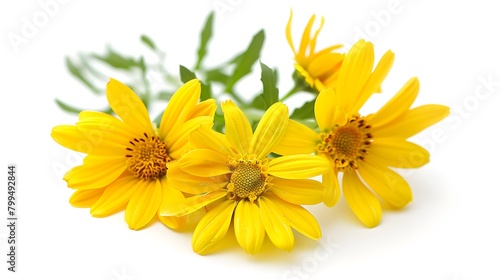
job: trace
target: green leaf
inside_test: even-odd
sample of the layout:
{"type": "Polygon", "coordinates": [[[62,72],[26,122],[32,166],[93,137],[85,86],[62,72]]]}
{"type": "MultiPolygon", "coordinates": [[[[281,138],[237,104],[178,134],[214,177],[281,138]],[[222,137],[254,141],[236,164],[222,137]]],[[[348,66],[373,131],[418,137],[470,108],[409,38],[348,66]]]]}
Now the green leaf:
{"type": "Polygon", "coordinates": [[[191,71],[189,69],[182,65],[179,65],[180,78],[183,83],[185,83],[191,80],[196,78],[196,75],[191,71]]]}
{"type": "Polygon", "coordinates": [[[219,107],[214,115],[214,123],[213,130],[217,131],[218,132],[224,133],[225,123],[224,115],[223,114],[219,107]]]}
{"type": "Polygon", "coordinates": [[[116,52],[110,48],[109,48],[106,55],[103,56],[95,55],[93,57],[101,61],[106,63],[112,67],[115,68],[128,70],[135,67],[139,67],[140,66],[138,62],[134,59],[129,57],[126,57],[116,52]]]}
{"type": "Polygon", "coordinates": [[[142,36],[141,34],[140,40],[147,46],[152,50],[155,51],[157,50],[155,43],[152,40],[152,39],[147,36],[143,34],[142,36]]]}
{"type": "Polygon", "coordinates": [[[277,81],[277,76],[275,72],[270,68],[266,65],[260,61],[261,71],[261,79],[263,86],[263,92],[260,96],[264,102],[265,109],[269,108],[270,106],[279,101],[279,92],[277,86],[276,87],[277,81]]]}
{"type": "Polygon", "coordinates": [[[94,86],[88,79],[86,79],[82,73],[82,69],[78,66],[73,63],[69,57],[65,57],[66,66],[67,68],[72,75],[79,80],[84,84],[93,92],[97,94],[101,94],[101,91],[94,86]]]}
{"type": "Polygon", "coordinates": [[[265,36],[264,30],[260,30],[253,38],[247,49],[241,54],[236,57],[232,60],[236,65],[233,73],[229,79],[226,85],[226,92],[232,92],[233,86],[243,77],[250,73],[253,66],[260,56],[260,52],[262,48],[264,42],[265,36]]]}
{"type": "Polygon", "coordinates": [[[157,99],[162,100],[166,100],[168,101],[172,97],[174,93],[172,92],[164,91],[162,91],[158,93],[157,98],[157,99]]]}
{"type": "Polygon", "coordinates": [[[56,104],[63,110],[69,113],[79,114],[83,109],[80,109],[67,104],[57,99],[55,99],[56,104]]]}
{"type": "Polygon", "coordinates": [[[206,81],[211,82],[218,82],[223,84],[227,84],[226,83],[229,78],[230,77],[222,72],[221,73],[221,69],[215,69],[207,71],[206,71],[205,75],[206,77],[206,81]]]}
{"type": "MultiPolygon", "coordinates": [[[[78,108],[68,104],[58,99],[55,99],[56,104],[64,111],[65,111],[69,113],[79,114],[82,111],[86,109],[84,109],[78,108]]],[[[111,114],[112,112],[111,108],[109,106],[104,110],[96,110],[106,113],[111,114]]]]}
{"type": "Polygon", "coordinates": [[[212,98],[212,94],[211,85],[209,84],[201,83],[201,91],[200,100],[203,101],[212,98]]]}
{"type": "Polygon", "coordinates": [[[137,64],[137,65],[140,69],[144,77],[144,75],[145,75],[147,71],[147,67],[143,56],[142,56],[138,59],[137,64]]]}
{"type": "Polygon", "coordinates": [[[207,52],[207,46],[212,36],[214,12],[211,12],[207,18],[203,29],[200,35],[200,45],[197,52],[197,60],[195,66],[196,70],[200,69],[201,64],[207,52]]]}
{"type": "Polygon", "coordinates": [[[269,107],[266,107],[266,102],[262,96],[263,95],[257,95],[254,100],[250,103],[250,107],[253,108],[263,110],[265,110],[269,107]]]}
{"type": "Polygon", "coordinates": [[[314,106],[315,100],[310,100],[312,101],[305,102],[303,106],[299,108],[295,109],[290,117],[291,119],[300,120],[313,119],[314,117],[314,106]]]}

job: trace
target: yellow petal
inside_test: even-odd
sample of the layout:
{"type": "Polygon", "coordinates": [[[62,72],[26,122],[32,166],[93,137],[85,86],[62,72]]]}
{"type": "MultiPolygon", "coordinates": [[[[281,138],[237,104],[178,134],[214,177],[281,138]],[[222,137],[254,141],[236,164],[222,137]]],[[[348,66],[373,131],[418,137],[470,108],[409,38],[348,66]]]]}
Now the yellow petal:
{"type": "Polygon", "coordinates": [[[241,110],[230,100],[228,100],[222,103],[222,109],[224,114],[225,124],[225,133],[228,140],[235,149],[241,154],[247,153],[249,148],[252,137],[252,129],[248,120],[241,110]]]}
{"type": "Polygon", "coordinates": [[[284,156],[277,158],[271,160],[269,164],[269,173],[273,176],[289,179],[303,179],[312,177],[320,175],[326,172],[330,169],[330,164],[327,160],[322,158],[318,156],[304,155],[291,155],[287,156],[284,156]]]}
{"type": "Polygon", "coordinates": [[[293,42],[292,36],[291,27],[292,22],[293,14],[292,10],[290,10],[290,14],[289,19],[287,23],[286,30],[286,35],[287,41],[290,47],[294,53],[295,55],[296,53],[295,48],[293,42]]]}
{"type": "Polygon", "coordinates": [[[322,131],[331,130],[337,125],[342,125],[346,123],[346,118],[345,114],[342,109],[337,106],[339,102],[337,96],[331,88],[324,88],[319,94],[315,103],[314,112],[315,110],[315,117],[319,127],[322,131]]]}
{"type": "Polygon", "coordinates": [[[376,138],[369,149],[369,153],[366,157],[367,161],[374,160],[383,165],[401,168],[414,168],[422,166],[429,162],[430,153],[419,145],[397,138],[376,138]]]}
{"type": "Polygon", "coordinates": [[[261,195],[258,200],[259,202],[261,218],[265,229],[267,234],[274,245],[282,250],[291,251],[294,245],[294,236],[290,226],[290,223],[287,218],[283,215],[281,209],[276,206],[271,200],[261,195]]]}
{"type": "Polygon", "coordinates": [[[100,188],[98,189],[80,190],[76,190],[72,195],[70,198],[70,204],[75,207],[79,207],[86,208],[91,207],[100,197],[104,191],[105,188],[100,188]]]}
{"type": "Polygon", "coordinates": [[[187,216],[178,217],[172,216],[161,216],[160,211],[168,205],[177,201],[180,201],[185,199],[184,195],[179,191],[169,184],[169,180],[167,180],[167,177],[162,177],[160,180],[162,188],[162,200],[159,208],[157,212],[157,216],[160,221],[161,222],[168,227],[175,230],[180,230],[184,228],[186,224],[187,220],[187,216]]]}
{"type": "Polygon", "coordinates": [[[368,79],[373,67],[374,57],[374,52],[372,43],[359,40],[350,50],[346,56],[342,66],[340,70],[336,88],[336,92],[338,95],[340,108],[343,108],[346,113],[350,114],[353,107],[360,93],[362,88],[368,79]]]}
{"type": "Polygon", "coordinates": [[[199,254],[205,254],[217,244],[226,234],[230,224],[234,209],[235,209],[237,202],[231,200],[227,200],[208,212],[200,221],[193,234],[192,245],[194,251],[199,254]]]}
{"type": "Polygon", "coordinates": [[[381,85],[385,78],[388,74],[392,66],[394,59],[394,53],[389,50],[384,55],[381,59],[373,72],[365,83],[363,87],[359,93],[356,101],[351,109],[352,110],[347,112],[351,114],[356,114],[366,101],[371,97],[373,93],[380,91],[381,85]]]}
{"type": "Polygon", "coordinates": [[[70,188],[89,189],[101,188],[106,186],[118,178],[127,168],[126,162],[124,157],[113,157],[89,155],[84,160],[84,164],[65,176],[65,180],[67,180],[68,185],[70,188]]]}
{"type": "Polygon", "coordinates": [[[104,113],[89,111],[84,111],[79,114],[79,120],[76,124],[76,126],[92,144],[95,151],[90,151],[89,153],[97,154],[96,152],[100,154],[109,150],[118,150],[114,153],[123,155],[123,149],[125,149],[130,140],[135,138],[144,137],[144,133],[148,133],[152,135],[152,131],[148,132],[142,130],[138,131],[134,131],[132,127],[114,117],[104,113]]]}
{"type": "Polygon", "coordinates": [[[404,178],[389,168],[384,166],[380,166],[372,164],[367,161],[367,162],[360,163],[358,171],[363,179],[378,195],[392,206],[396,208],[402,208],[412,200],[412,193],[410,187],[404,178]]]}
{"type": "Polygon", "coordinates": [[[178,167],[189,174],[201,177],[207,177],[220,175],[229,173],[230,171],[226,164],[227,160],[227,156],[225,156],[215,151],[207,149],[197,149],[189,152],[179,159],[177,163],[178,167]]]}
{"type": "Polygon", "coordinates": [[[169,176],[169,182],[172,186],[180,191],[191,194],[202,194],[202,193],[215,191],[224,188],[228,183],[228,179],[226,175],[207,177],[200,177],[191,175],[177,168],[171,173],[169,168],[167,176],[169,176]]]}
{"type": "MultiPolygon", "coordinates": [[[[324,85],[323,88],[318,88],[318,90],[322,90],[325,87],[330,87],[334,89],[336,89],[336,85],[338,80],[339,71],[342,64],[342,62],[340,62],[331,70],[332,72],[328,77],[324,78],[322,82],[323,82],[324,85]]],[[[342,56],[342,60],[344,57],[345,56],[342,56]]]]}
{"type": "Polygon", "coordinates": [[[375,114],[369,119],[369,123],[373,126],[382,126],[387,123],[392,121],[407,112],[417,96],[419,91],[419,82],[417,78],[412,78],[404,85],[392,99],[388,102],[375,114]]]}
{"type": "Polygon", "coordinates": [[[166,226],[171,229],[176,230],[182,230],[186,227],[187,221],[187,216],[175,217],[177,216],[161,216],[159,213],[161,212],[158,212],[157,216],[159,221],[166,226]]]}
{"type": "Polygon", "coordinates": [[[301,41],[296,59],[298,63],[304,66],[305,63],[301,60],[305,59],[307,56],[306,52],[311,41],[310,32],[314,23],[315,19],[315,15],[312,15],[309,21],[304,30],[301,41]]]}
{"type": "Polygon", "coordinates": [[[306,126],[298,122],[293,120],[289,120],[286,130],[280,144],[274,147],[273,152],[282,155],[305,154],[310,154],[314,152],[316,148],[319,141],[319,137],[313,130],[306,126]]]}
{"type": "Polygon", "coordinates": [[[448,107],[440,105],[428,104],[430,105],[425,105],[412,109],[401,116],[396,120],[381,127],[373,127],[373,134],[377,137],[396,137],[405,139],[410,137],[445,118],[449,113],[450,111],[448,107]]]}
{"type": "Polygon", "coordinates": [[[271,191],[277,196],[284,200],[294,204],[305,204],[310,205],[320,203],[323,199],[323,192],[324,186],[319,182],[314,180],[306,179],[284,179],[277,177],[273,177],[271,184],[271,191]]]}
{"type": "Polygon", "coordinates": [[[234,229],[236,238],[239,244],[247,253],[254,254],[258,252],[261,248],[265,237],[265,231],[264,226],[261,220],[259,208],[254,203],[244,199],[239,202],[234,213],[234,229]]]}
{"type": "MultiPolygon", "coordinates": [[[[316,31],[314,35],[310,40],[309,45],[309,57],[314,54],[317,40],[318,36],[324,25],[324,17],[322,17],[321,20],[320,25],[316,31]]],[[[330,62],[327,58],[325,61],[325,63],[330,63],[331,61],[330,62]]]]}
{"type": "Polygon", "coordinates": [[[167,139],[170,132],[175,130],[178,125],[184,123],[187,117],[191,111],[196,105],[200,97],[201,89],[200,82],[196,79],[194,79],[189,81],[179,88],[174,94],[170,100],[167,107],[164,112],[162,116],[159,131],[159,135],[161,139],[167,139]]]}
{"type": "Polygon", "coordinates": [[[60,125],[53,128],[51,132],[51,136],[54,140],[54,141],[63,146],[72,150],[79,152],[86,153],[91,153],[93,145],[89,142],[85,136],[76,126],[70,125],[60,125]]]}
{"type": "Polygon", "coordinates": [[[382,212],[380,204],[375,195],[368,190],[360,180],[356,172],[345,172],[343,176],[343,180],[342,184],[345,200],[361,222],[367,227],[372,228],[376,226],[380,223],[382,212]]]}
{"type": "Polygon", "coordinates": [[[333,72],[337,71],[339,67],[338,64],[342,63],[343,59],[343,55],[339,53],[326,53],[320,56],[311,57],[309,58],[311,61],[308,70],[311,75],[315,77],[322,78],[330,76],[328,75],[333,75],[333,72]]]}
{"type": "Polygon", "coordinates": [[[339,183],[336,172],[332,170],[330,170],[330,171],[322,175],[322,181],[325,187],[324,189],[323,198],[324,204],[328,207],[332,207],[336,205],[339,200],[340,196],[340,188],[339,183]]]}
{"type": "Polygon", "coordinates": [[[187,116],[186,120],[201,116],[208,116],[212,118],[213,118],[217,107],[216,104],[216,100],[211,98],[203,101],[198,104],[194,107],[193,107],[187,116]]]}
{"type": "Polygon", "coordinates": [[[75,124],[80,130],[84,131],[88,134],[92,135],[99,134],[99,132],[109,133],[117,135],[123,139],[132,139],[138,135],[136,134],[142,134],[140,130],[139,132],[133,130],[133,128],[127,125],[127,124],[113,116],[102,112],[92,111],[83,111],[79,113],[79,121],[75,124]],[[94,133],[91,133],[93,129],[94,133]]]}
{"type": "Polygon", "coordinates": [[[300,64],[297,63],[293,65],[297,71],[305,80],[311,87],[314,87],[317,81],[313,76],[309,73],[307,69],[303,68],[300,64]]]}
{"type": "Polygon", "coordinates": [[[72,150],[88,154],[107,156],[125,156],[125,149],[129,139],[118,136],[111,133],[105,133],[100,130],[95,130],[85,131],[75,126],[61,125],[53,128],[51,135],[54,140],[61,145],[72,150]]]}
{"type": "Polygon", "coordinates": [[[191,145],[195,148],[202,149],[210,149],[215,151],[223,155],[232,155],[234,154],[230,145],[226,138],[223,134],[217,132],[206,126],[201,126],[189,134],[189,141],[191,145]]]}
{"type": "Polygon", "coordinates": [[[197,195],[186,198],[183,200],[176,200],[166,204],[160,211],[160,215],[165,216],[181,216],[189,214],[217,200],[226,196],[227,192],[226,190],[221,190],[201,195],[197,195]]]}
{"type": "MultiPolygon", "coordinates": [[[[320,227],[317,221],[313,215],[302,206],[287,202],[282,200],[278,198],[272,198],[272,201],[279,209],[288,220],[290,224],[290,226],[302,234],[310,238],[315,240],[320,239],[322,235],[320,227]]],[[[266,196],[270,196],[267,193],[266,196]]]]}
{"type": "Polygon", "coordinates": [[[169,135],[165,142],[167,146],[169,156],[174,159],[178,159],[188,151],[188,141],[189,133],[193,131],[203,125],[208,125],[212,126],[213,122],[213,118],[206,116],[201,116],[189,120],[178,126],[176,132],[172,131],[169,135]]]}
{"type": "Polygon", "coordinates": [[[155,216],[160,206],[162,198],[162,188],[160,180],[149,180],[140,184],[128,203],[125,213],[125,219],[131,229],[137,230],[142,228],[148,224],[155,216]]]}
{"type": "Polygon", "coordinates": [[[108,102],[115,113],[127,124],[133,127],[136,132],[152,134],[153,132],[151,121],[147,110],[144,104],[141,100],[129,87],[114,79],[110,79],[106,88],[106,93],[108,102]]]}
{"type": "Polygon", "coordinates": [[[98,200],[91,206],[90,212],[93,216],[98,217],[103,217],[111,215],[124,209],[132,196],[139,187],[140,180],[133,175],[125,175],[119,178],[105,188],[104,192],[98,200]]]}
{"type": "Polygon", "coordinates": [[[264,114],[259,122],[251,140],[249,150],[249,154],[255,154],[260,159],[266,157],[280,142],[283,137],[287,127],[288,117],[288,108],[283,104],[278,102],[269,107],[268,109],[264,114]]]}

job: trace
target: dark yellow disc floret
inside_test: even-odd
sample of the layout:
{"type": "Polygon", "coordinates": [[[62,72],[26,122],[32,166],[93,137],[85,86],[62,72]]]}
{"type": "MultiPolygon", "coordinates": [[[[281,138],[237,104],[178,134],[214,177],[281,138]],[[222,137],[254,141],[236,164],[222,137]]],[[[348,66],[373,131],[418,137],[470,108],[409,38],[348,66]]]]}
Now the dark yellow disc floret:
{"type": "Polygon", "coordinates": [[[165,143],[156,136],[151,136],[144,132],[144,137],[136,138],[132,139],[129,143],[130,145],[126,148],[127,152],[126,156],[127,158],[128,170],[133,173],[136,177],[144,179],[155,179],[165,174],[167,170],[166,163],[170,161],[167,151],[165,143]]]}

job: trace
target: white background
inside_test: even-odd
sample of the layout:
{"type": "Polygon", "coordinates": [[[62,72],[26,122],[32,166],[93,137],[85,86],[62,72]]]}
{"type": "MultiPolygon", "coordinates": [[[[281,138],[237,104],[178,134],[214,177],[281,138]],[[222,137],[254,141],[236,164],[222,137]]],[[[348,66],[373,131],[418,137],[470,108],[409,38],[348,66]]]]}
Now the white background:
{"type": "MultiPolygon", "coordinates": [[[[6,164],[16,163],[18,171],[18,273],[9,273],[5,261],[0,266],[0,279],[133,279],[137,280],[187,278],[250,279],[419,279],[459,280],[472,279],[500,279],[500,252],[498,160],[500,155],[497,129],[500,87],[500,44],[498,39],[499,11],[493,1],[412,1],[408,0],[346,1],[290,1],[286,4],[271,4],[265,1],[225,0],[175,1],[160,5],[158,1],[69,1],[58,8],[27,42],[15,48],[8,39],[13,34],[22,35],[23,18],[33,22],[33,16],[44,11],[38,1],[5,1],[0,4],[1,134],[1,179],[6,180],[6,164]],[[383,87],[384,93],[371,100],[372,111],[395,93],[409,77],[419,76],[422,90],[415,104],[434,103],[449,105],[453,111],[448,119],[418,135],[414,140],[426,146],[432,153],[431,163],[419,169],[402,173],[411,184],[415,200],[402,211],[384,210],[382,224],[374,229],[366,229],[356,219],[343,200],[332,209],[319,205],[310,208],[322,226],[325,247],[296,233],[295,250],[288,254],[269,245],[257,256],[247,255],[237,244],[208,256],[200,256],[191,251],[191,233],[175,233],[158,223],[141,231],[129,231],[122,213],[103,219],[92,218],[86,209],[73,208],[68,202],[71,192],[62,180],[60,165],[66,170],[78,163],[72,153],[58,145],[50,138],[50,130],[54,125],[75,123],[77,117],[61,112],[53,102],[56,97],[73,104],[99,108],[105,99],[95,97],[67,73],[63,57],[91,51],[103,53],[108,44],[125,53],[139,55],[148,51],[139,41],[140,34],[148,34],[167,54],[167,68],[176,74],[178,64],[193,66],[201,26],[209,11],[216,9],[215,29],[206,64],[213,65],[246,47],[252,35],[263,27],[267,33],[261,61],[280,70],[280,91],[285,92],[290,88],[293,56],[286,42],[284,30],[291,7],[295,13],[293,27],[296,43],[311,13],[326,17],[325,27],[319,38],[319,48],[336,43],[354,44],[361,29],[365,38],[374,42],[378,59],[389,48],[397,54],[395,64],[383,87]],[[494,81],[488,88],[480,80],[494,81]]],[[[260,82],[257,74],[246,80],[240,91],[251,93],[259,90],[260,82]]],[[[0,260],[6,260],[6,220],[0,228],[0,260]]],[[[6,217],[6,185],[2,184],[0,208],[1,216],[6,217]]]]}

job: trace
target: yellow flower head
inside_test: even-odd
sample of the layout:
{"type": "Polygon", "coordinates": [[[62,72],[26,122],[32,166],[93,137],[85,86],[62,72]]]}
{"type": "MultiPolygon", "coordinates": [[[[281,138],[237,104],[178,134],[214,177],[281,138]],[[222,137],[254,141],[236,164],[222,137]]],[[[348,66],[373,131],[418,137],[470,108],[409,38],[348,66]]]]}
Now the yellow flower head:
{"type": "Polygon", "coordinates": [[[167,169],[166,164],[179,158],[188,150],[188,133],[202,124],[212,124],[216,107],[214,99],[199,103],[200,91],[200,83],[196,80],[189,81],[173,95],[162,117],[159,129],[153,127],[146,108],[140,99],[130,88],[112,78],[107,85],[106,94],[110,106],[119,118],[104,113],[91,111],[81,111],[77,125],[63,125],[54,127],[51,135],[56,142],[67,148],[87,154],[82,165],[72,168],[64,177],[70,188],[76,189],[70,200],[71,204],[77,207],[89,207],[92,215],[98,217],[107,216],[125,209],[125,219],[131,229],[139,229],[149,224],[156,215],[169,228],[180,229],[185,223],[185,217],[163,217],[158,215],[159,209],[175,200],[184,199],[183,193],[170,186],[166,176],[167,169]]]}
{"type": "Polygon", "coordinates": [[[333,52],[343,46],[339,44],[331,46],[317,52],[315,49],[318,35],[322,28],[325,20],[322,17],[320,26],[311,39],[311,30],[315,20],[315,15],[312,15],[303,33],[301,42],[298,49],[295,48],[292,40],[291,27],[292,19],[293,15],[291,10],[288,23],[286,29],[286,35],[288,43],[295,54],[295,68],[304,78],[309,85],[319,91],[327,87],[335,88],[336,82],[338,78],[339,70],[344,59],[344,54],[333,52]]]}
{"type": "Polygon", "coordinates": [[[324,201],[327,206],[334,206],[341,195],[337,175],[343,171],[342,188],[345,199],[358,218],[368,227],[373,227],[379,224],[381,217],[381,206],[373,191],[390,205],[396,208],[403,207],[412,200],[411,190],[405,179],[389,168],[414,168],[422,166],[429,161],[429,153],[419,145],[407,141],[408,138],[446,117],[449,113],[449,108],[441,105],[425,105],[410,109],[419,91],[419,79],[413,78],[384,106],[376,113],[361,117],[358,111],[373,92],[377,90],[387,74],[393,59],[393,52],[387,52],[373,71],[373,46],[369,43],[360,40],[347,55],[340,72],[336,92],[329,88],[321,91],[315,103],[315,117],[320,130],[319,134],[298,122],[290,121],[289,127],[280,146],[276,147],[275,152],[285,155],[314,152],[329,160],[331,167],[330,171],[322,176],[325,186],[324,201]],[[301,139],[294,141],[299,134],[301,139]]]}
{"type": "Polygon", "coordinates": [[[168,176],[173,185],[180,190],[191,195],[183,201],[174,202],[163,209],[162,215],[179,216],[185,215],[204,207],[208,210],[195,229],[192,243],[194,251],[201,254],[207,253],[223,239],[232,221],[237,241],[244,250],[252,254],[259,252],[266,234],[278,248],[290,251],[295,243],[292,228],[313,239],[318,239],[321,235],[319,225],[313,216],[299,204],[316,204],[322,202],[323,190],[322,184],[314,180],[306,179],[326,172],[329,168],[329,162],[322,157],[307,155],[296,155],[273,158],[267,157],[281,141],[288,123],[288,110],[286,106],[277,102],[267,110],[253,133],[249,122],[241,110],[232,101],[227,101],[222,104],[225,122],[226,134],[220,134],[205,126],[201,126],[190,134],[190,142],[194,148],[175,163],[169,165],[168,176]]]}

